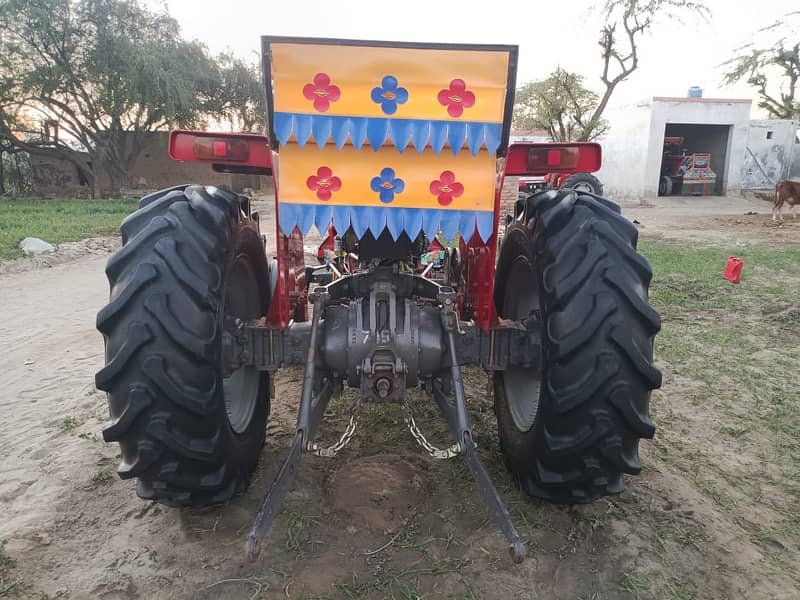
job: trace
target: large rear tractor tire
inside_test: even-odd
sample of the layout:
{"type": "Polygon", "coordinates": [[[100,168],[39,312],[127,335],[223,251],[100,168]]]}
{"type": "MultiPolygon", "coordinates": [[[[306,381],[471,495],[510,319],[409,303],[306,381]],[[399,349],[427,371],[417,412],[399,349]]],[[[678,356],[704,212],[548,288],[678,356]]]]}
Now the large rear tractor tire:
{"type": "Polygon", "coordinates": [[[500,317],[538,322],[541,333],[541,351],[538,364],[510,368],[494,376],[495,402],[501,448],[511,473],[529,495],[563,503],[581,503],[624,490],[623,474],[638,474],[641,469],[638,453],[639,438],[652,438],[655,429],[648,415],[650,391],[661,386],[661,374],[653,365],[653,338],[660,328],[660,316],[648,305],[648,287],[652,273],[648,262],[636,252],[637,231],[612,202],[571,191],[548,191],[531,197],[523,211],[508,229],[499,256],[494,295],[500,317]]]}
{"type": "Polygon", "coordinates": [[[139,210],[125,219],[121,226],[123,246],[107,262],[106,272],[110,285],[110,302],[97,315],[97,328],[104,334],[106,366],[96,374],[96,387],[107,392],[111,424],[103,433],[106,442],[119,442],[122,460],[117,471],[122,479],[137,478],[137,495],[171,506],[202,506],[220,503],[245,490],[264,443],[269,406],[268,375],[229,356],[237,345],[228,342],[239,324],[266,315],[270,299],[269,277],[263,243],[256,224],[241,210],[238,196],[214,187],[179,186],[142,198],[139,210]]]}

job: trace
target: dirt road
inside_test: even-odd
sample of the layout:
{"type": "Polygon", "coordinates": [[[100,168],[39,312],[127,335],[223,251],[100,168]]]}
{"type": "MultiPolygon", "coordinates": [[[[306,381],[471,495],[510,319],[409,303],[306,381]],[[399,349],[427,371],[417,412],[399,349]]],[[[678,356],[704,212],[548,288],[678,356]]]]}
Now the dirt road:
{"type": "MultiPolygon", "coordinates": [[[[760,500],[741,500],[734,513],[698,490],[696,476],[665,457],[668,449],[705,447],[704,408],[685,402],[692,383],[674,376],[665,364],[665,386],[653,399],[660,434],[655,443],[643,443],[644,475],[628,481],[627,492],[608,501],[570,508],[529,501],[516,492],[505,474],[498,452],[486,376],[479,369],[466,372],[467,390],[480,447],[527,541],[531,557],[519,567],[511,564],[462,462],[428,461],[411,439],[394,407],[368,411],[363,429],[336,462],[309,457],[257,564],[243,562],[243,537],[288,443],[300,386],[300,370],[289,370],[279,375],[266,447],[249,493],[221,508],[179,511],[136,499],[133,484],[115,477],[117,447],[103,443],[99,435],[107,417],[105,397],[94,389],[93,376],[103,363],[101,337],[94,329],[95,314],[107,297],[103,257],[90,254],[55,266],[0,275],[0,374],[0,539],[7,538],[5,552],[17,565],[0,572],[0,597],[47,598],[481,598],[501,600],[516,598],[798,598],[798,574],[771,562],[769,548],[781,548],[790,560],[798,557],[795,546],[777,534],[761,542],[746,533],[757,518],[760,500]]],[[[334,440],[345,425],[345,400],[338,402],[325,426],[325,439],[334,440]]],[[[445,429],[428,423],[433,413],[419,402],[421,420],[435,439],[445,441],[445,429]]],[[[759,239],[763,218],[750,223],[754,239],[759,239]]],[[[648,233],[647,208],[636,214],[648,233]]],[[[799,226],[786,235],[798,239],[799,226]]],[[[691,230],[695,220],[681,222],[691,230]]],[[[702,217],[736,219],[729,215],[702,217]]]]}

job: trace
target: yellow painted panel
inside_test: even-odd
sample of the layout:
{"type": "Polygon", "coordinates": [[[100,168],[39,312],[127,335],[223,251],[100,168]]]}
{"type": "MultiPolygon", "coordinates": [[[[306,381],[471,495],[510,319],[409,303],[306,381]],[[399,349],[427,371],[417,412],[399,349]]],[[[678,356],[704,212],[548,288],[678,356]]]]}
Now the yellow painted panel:
{"type": "Polygon", "coordinates": [[[417,208],[491,211],[494,206],[495,176],[495,158],[483,149],[475,157],[468,152],[460,152],[456,157],[448,150],[437,155],[428,147],[420,154],[412,148],[401,154],[397,152],[374,152],[367,147],[359,151],[347,145],[341,151],[331,144],[320,150],[316,145],[309,144],[302,148],[291,142],[280,150],[280,167],[278,171],[279,198],[282,203],[417,208]],[[372,189],[371,182],[387,167],[393,169],[394,177],[403,180],[403,191],[395,194],[390,202],[381,202],[378,192],[372,189]],[[322,197],[329,196],[324,201],[313,187],[327,187],[330,194],[323,192],[322,197]],[[452,172],[454,180],[442,175],[446,170],[452,172]],[[435,195],[431,190],[431,182],[439,182],[433,186],[439,191],[435,195]],[[327,176],[327,170],[320,173],[319,168],[328,167],[331,173],[327,176]],[[309,182],[310,177],[318,179],[309,182]]]}
{"type": "Polygon", "coordinates": [[[502,123],[504,114],[509,57],[506,51],[422,49],[275,42],[271,44],[273,86],[276,112],[436,120],[457,120],[477,122],[502,123]],[[383,78],[388,75],[395,77],[399,85],[408,91],[408,101],[398,105],[395,113],[387,115],[371,97],[372,89],[381,86],[383,78]],[[464,80],[468,92],[474,93],[474,104],[457,116],[450,115],[447,105],[441,104],[438,97],[441,90],[448,89],[454,79],[464,80]],[[314,84],[315,76],[321,73],[327,75],[330,81],[326,89],[315,87],[321,95],[330,101],[320,103],[324,110],[315,109],[314,102],[303,94],[306,84],[314,84]]]}

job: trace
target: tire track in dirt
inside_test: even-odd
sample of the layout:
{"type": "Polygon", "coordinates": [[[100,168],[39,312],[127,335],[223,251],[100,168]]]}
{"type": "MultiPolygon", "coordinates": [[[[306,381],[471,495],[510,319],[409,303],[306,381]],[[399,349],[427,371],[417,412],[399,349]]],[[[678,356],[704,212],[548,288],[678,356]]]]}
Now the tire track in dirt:
{"type": "Polygon", "coordinates": [[[0,338],[4,341],[0,356],[0,371],[5,375],[0,394],[0,407],[5,421],[0,433],[0,497],[3,517],[0,521],[0,538],[19,531],[34,530],[49,516],[52,506],[63,494],[64,482],[72,480],[91,467],[91,462],[74,451],[86,441],[63,430],[64,418],[70,419],[67,427],[86,419],[105,399],[94,389],[93,375],[103,356],[102,338],[88,326],[105,298],[103,293],[105,256],[92,256],[74,262],[0,277],[0,338]],[[55,479],[43,475],[49,472],[57,472],[61,475],[55,479]]]}

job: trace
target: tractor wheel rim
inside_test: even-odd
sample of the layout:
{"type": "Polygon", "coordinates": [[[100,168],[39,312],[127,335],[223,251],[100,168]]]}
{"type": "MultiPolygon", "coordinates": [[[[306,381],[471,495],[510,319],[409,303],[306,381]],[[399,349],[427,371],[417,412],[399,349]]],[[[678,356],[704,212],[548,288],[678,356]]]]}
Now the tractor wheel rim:
{"type": "MultiPolygon", "coordinates": [[[[538,368],[517,366],[508,367],[503,373],[503,385],[510,414],[518,431],[528,432],[535,422],[539,407],[542,369],[540,364],[538,368]]],[[[540,301],[537,275],[528,257],[520,256],[515,259],[508,274],[503,306],[504,318],[515,320],[522,320],[540,309],[540,301]]]]}
{"type": "MultiPolygon", "coordinates": [[[[246,322],[258,318],[260,310],[258,289],[252,267],[245,256],[239,255],[234,261],[229,271],[225,287],[223,323],[230,323],[237,320],[246,322]]],[[[227,416],[231,427],[236,434],[243,434],[249,426],[254,413],[258,397],[259,374],[253,365],[243,365],[231,373],[229,377],[223,378],[223,391],[227,416]]],[[[223,362],[228,357],[223,356],[223,362]]]]}
{"type": "Polygon", "coordinates": [[[587,192],[591,193],[595,193],[594,186],[589,183],[585,182],[575,184],[572,189],[579,191],[587,192]]]}

